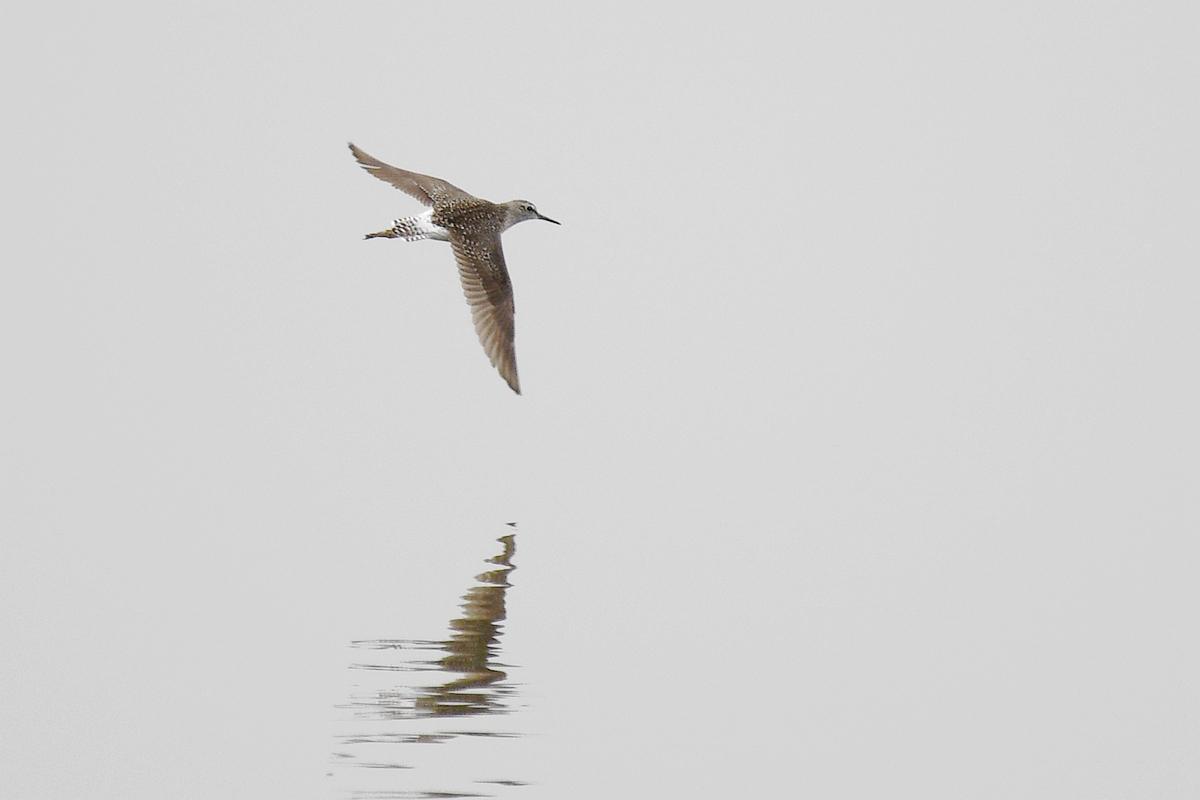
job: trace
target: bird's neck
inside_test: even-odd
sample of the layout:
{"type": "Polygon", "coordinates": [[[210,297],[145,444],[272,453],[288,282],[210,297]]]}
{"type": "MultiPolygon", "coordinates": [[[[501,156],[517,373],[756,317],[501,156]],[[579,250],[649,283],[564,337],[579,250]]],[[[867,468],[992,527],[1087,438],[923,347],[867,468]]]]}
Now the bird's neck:
{"type": "Polygon", "coordinates": [[[502,230],[507,230],[522,220],[518,215],[517,207],[507,204],[503,205],[504,214],[502,222],[502,230]]]}

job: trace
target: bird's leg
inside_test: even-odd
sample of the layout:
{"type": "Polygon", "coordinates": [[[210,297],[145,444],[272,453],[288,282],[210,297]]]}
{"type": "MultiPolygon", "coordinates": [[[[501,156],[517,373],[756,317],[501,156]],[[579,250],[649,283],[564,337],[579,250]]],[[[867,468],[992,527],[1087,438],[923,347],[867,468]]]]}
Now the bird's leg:
{"type": "Polygon", "coordinates": [[[369,233],[364,236],[364,239],[377,238],[398,238],[401,234],[395,229],[397,228],[393,227],[379,232],[369,233]]]}

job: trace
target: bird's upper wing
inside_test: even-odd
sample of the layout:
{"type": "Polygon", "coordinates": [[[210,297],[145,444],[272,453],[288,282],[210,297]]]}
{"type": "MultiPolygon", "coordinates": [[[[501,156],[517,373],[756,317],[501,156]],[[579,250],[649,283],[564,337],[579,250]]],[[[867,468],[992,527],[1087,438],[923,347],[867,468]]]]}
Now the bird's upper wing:
{"type": "Polygon", "coordinates": [[[520,394],[514,343],[515,334],[513,293],[502,250],[499,232],[475,234],[451,231],[450,242],[456,259],[465,296],[471,309],[475,329],[482,345],[491,362],[515,393],[520,394]]]}
{"type": "Polygon", "coordinates": [[[471,195],[446,181],[433,177],[403,170],[385,163],[367,154],[350,142],[349,147],[356,160],[369,173],[403,191],[428,206],[433,206],[448,200],[475,199],[471,195]]]}

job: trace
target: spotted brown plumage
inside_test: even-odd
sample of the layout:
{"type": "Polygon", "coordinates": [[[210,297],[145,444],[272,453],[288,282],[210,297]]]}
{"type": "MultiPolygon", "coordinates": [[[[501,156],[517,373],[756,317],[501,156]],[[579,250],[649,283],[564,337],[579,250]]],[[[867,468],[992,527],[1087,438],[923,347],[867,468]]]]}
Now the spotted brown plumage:
{"type": "Polygon", "coordinates": [[[510,227],[525,220],[538,219],[561,224],[538,213],[533,204],[523,200],[514,200],[498,204],[478,198],[441,179],[400,169],[378,160],[350,143],[351,153],[364,169],[430,207],[431,211],[418,216],[396,220],[391,228],[369,235],[365,238],[403,238],[410,241],[428,238],[449,241],[457,263],[462,287],[471,311],[476,333],[490,361],[514,392],[520,394],[514,343],[515,336],[513,292],[501,245],[501,234],[510,227]]]}

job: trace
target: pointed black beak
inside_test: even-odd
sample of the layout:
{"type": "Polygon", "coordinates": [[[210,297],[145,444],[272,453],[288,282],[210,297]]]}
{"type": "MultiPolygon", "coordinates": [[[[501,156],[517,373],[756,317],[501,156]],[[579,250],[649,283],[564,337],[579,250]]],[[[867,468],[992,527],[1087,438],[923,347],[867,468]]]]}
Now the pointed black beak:
{"type": "Polygon", "coordinates": [[[538,213],[537,218],[557,225],[561,225],[562,223],[538,213]]]}

